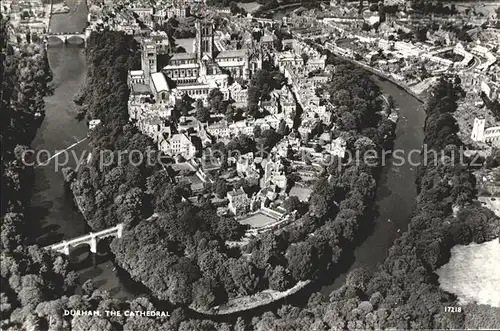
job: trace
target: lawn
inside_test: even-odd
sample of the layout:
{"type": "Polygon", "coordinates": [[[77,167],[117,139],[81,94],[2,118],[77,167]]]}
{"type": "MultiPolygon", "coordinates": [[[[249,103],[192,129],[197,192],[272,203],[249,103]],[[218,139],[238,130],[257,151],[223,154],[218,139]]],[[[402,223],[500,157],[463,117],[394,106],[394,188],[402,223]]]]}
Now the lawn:
{"type": "Polygon", "coordinates": [[[466,303],[475,301],[479,304],[490,305],[494,307],[500,307],[500,265],[500,243],[498,238],[491,241],[480,244],[472,243],[465,246],[461,245],[457,245],[452,248],[450,261],[435,272],[439,275],[440,286],[443,290],[453,293],[458,296],[460,301],[466,303]]]}
{"type": "Polygon", "coordinates": [[[290,196],[296,196],[302,201],[308,201],[309,199],[309,197],[312,191],[310,188],[303,187],[296,185],[294,186],[293,186],[289,193],[290,196]]]}
{"type": "Polygon", "coordinates": [[[259,212],[259,213],[254,214],[240,221],[240,223],[245,225],[247,224],[251,226],[251,228],[260,228],[273,223],[277,221],[276,220],[259,212]]]}
{"type": "Polygon", "coordinates": [[[255,2],[250,2],[248,3],[237,3],[238,7],[243,8],[246,12],[251,13],[252,13],[259,9],[261,6],[259,3],[255,2]]]}
{"type": "Polygon", "coordinates": [[[195,38],[178,38],[180,39],[175,39],[175,42],[177,46],[181,46],[182,47],[186,50],[187,53],[189,53],[193,52],[193,45],[195,38]]]}

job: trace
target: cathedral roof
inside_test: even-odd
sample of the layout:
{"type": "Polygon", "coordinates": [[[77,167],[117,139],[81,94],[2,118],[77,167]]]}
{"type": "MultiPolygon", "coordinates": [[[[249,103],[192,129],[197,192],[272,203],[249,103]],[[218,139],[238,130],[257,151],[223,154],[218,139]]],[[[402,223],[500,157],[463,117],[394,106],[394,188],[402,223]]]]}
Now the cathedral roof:
{"type": "Polygon", "coordinates": [[[181,60],[192,59],[196,58],[196,53],[174,53],[171,58],[171,60],[181,60]]]}
{"type": "Polygon", "coordinates": [[[227,58],[242,57],[246,56],[246,51],[242,49],[243,50],[233,50],[221,51],[217,56],[217,58],[227,58]]]}

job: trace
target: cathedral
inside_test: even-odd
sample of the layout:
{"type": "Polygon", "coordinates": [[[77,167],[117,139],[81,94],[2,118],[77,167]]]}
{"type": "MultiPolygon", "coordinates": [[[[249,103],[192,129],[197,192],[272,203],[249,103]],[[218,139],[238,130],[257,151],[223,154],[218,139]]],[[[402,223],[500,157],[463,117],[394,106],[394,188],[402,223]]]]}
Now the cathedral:
{"type": "Polygon", "coordinates": [[[133,93],[139,92],[134,90],[134,86],[141,85],[148,86],[157,103],[171,103],[174,99],[186,94],[195,99],[205,99],[211,90],[217,88],[221,91],[227,100],[230,96],[230,90],[228,85],[229,77],[235,78],[249,79],[252,73],[262,68],[262,55],[253,53],[246,49],[234,50],[218,50],[214,41],[214,23],[198,20],[195,22],[196,32],[196,38],[194,39],[192,52],[172,54],[168,64],[158,72],[157,58],[159,51],[156,42],[152,39],[146,39],[142,40],[141,61],[141,69],[129,72],[129,83],[133,93]],[[167,84],[167,76],[170,81],[175,84],[167,84]]]}

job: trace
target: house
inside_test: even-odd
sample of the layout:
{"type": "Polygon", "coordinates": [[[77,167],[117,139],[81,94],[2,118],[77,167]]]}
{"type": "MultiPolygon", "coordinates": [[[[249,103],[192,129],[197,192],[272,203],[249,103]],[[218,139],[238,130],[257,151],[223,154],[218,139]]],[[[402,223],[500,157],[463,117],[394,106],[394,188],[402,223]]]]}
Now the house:
{"type": "Polygon", "coordinates": [[[277,37],[272,33],[265,33],[260,39],[260,44],[264,47],[273,48],[275,40],[277,40],[277,37]]]}
{"type": "Polygon", "coordinates": [[[345,154],[347,146],[346,140],[340,137],[332,141],[331,142],[331,143],[324,146],[325,151],[329,153],[329,154],[333,156],[337,156],[341,158],[343,158],[345,154]]]}
{"type": "Polygon", "coordinates": [[[223,120],[216,123],[209,125],[205,128],[206,132],[212,136],[218,138],[229,138],[231,133],[227,121],[223,120]]]}
{"type": "Polygon", "coordinates": [[[150,137],[156,142],[160,133],[162,133],[166,128],[165,120],[160,118],[159,116],[152,116],[143,119],[137,123],[138,125],[139,130],[144,134],[150,137]]]}
{"type": "Polygon", "coordinates": [[[250,205],[250,200],[241,186],[238,190],[234,189],[226,194],[229,201],[228,207],[231,212],[235,215],[241,215],[245,214],[248,210],[250,205]]]}
{"type": "Polygon", "coordinates": [[[229,86],[229,90],[230,98],[235,101],[235,103],[241,104],[245,104],[246,105],[248,98],[248,90],[243,88],[239,83],[235,82],[233,84],[229,86]]]}
{"type": "Polygon", "coordinates": [[[171,136],[172,137],[167,138],[163,135],[160,135],[158,142],[158,149],[167,155],[174,157],[179,156],[179,155],[183,157],[187,160],[193,158],[196,152],[196,148],[192,141],[186,134],[182,133],[178,133],[171,136]]]}
{"type": "Polygon", "coordinates": [[[307,62],[307,66],[309,69],[310,70],[324,70],[326,65],[326,55],[321,55],[321,56],[310,58],[307,62]]]}
{"type": "Polygon", "coordinates": [[[279,109],[278,105],[278,101],[275,94],[273,93],[271,96],[270,100],[268,100],[260,101],[260,107],[271,114],[277,114],[279,109]]]}

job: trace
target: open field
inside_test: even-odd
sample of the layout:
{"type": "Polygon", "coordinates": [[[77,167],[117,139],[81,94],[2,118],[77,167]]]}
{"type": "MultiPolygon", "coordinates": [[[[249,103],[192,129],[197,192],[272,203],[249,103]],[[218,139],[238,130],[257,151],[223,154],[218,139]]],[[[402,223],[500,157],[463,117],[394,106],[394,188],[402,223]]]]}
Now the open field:
{"type": "Polygon", "coordinates": [[[473,302],[480,304],[490,305],[494,307],[500,307],[500,265],[500,243],[498,238],[491,241],[480,244],[472,243],[466,246],[458,245],[452,248],[450,261],[436,272],[439,277],[440,286],[443,290],[453,293],[458,296],[459,300],[464,303],[473,302]]]}

